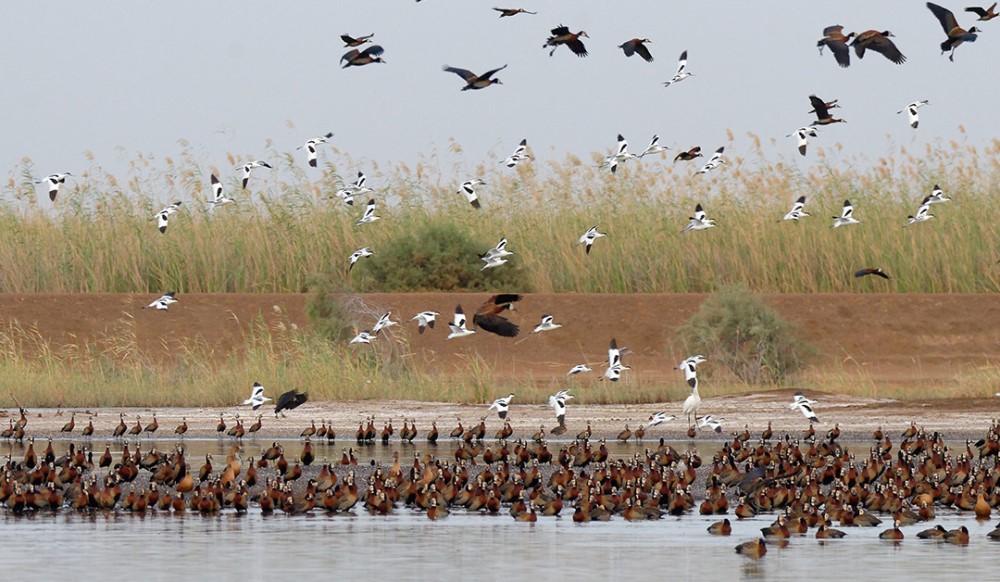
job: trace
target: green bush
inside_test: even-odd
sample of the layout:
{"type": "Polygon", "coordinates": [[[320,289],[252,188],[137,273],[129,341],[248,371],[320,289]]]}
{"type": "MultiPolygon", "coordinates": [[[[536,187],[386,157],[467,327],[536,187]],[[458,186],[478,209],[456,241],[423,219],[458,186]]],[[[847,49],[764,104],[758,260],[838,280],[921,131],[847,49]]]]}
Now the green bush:
{"type": "Polygon", "coordinates": [[[700,353],[725,367],[741,381],[751,384],[780,383],[790,373],[799,368],[813,351],[807,343],[794,337],[792,326],[782,318],[778,312],[768,306],[742,286],[731,286],[723,288],[704,301],[693,318],[677,331],[691,353],[700,353]]]}
{"type": "Polygon", "coordinates": [[[498,242],[475,239],[452,223],[430,222],[400,234],[383,244],[361,272],[355,273],[355,285],[359,290],[391,292],[440,291],[473,291],[504,290],[531,291],[526,288],[528,278],[517,254],[509,258],[509,263],[482,271],[483,262],[477,256],[498,242]]]}

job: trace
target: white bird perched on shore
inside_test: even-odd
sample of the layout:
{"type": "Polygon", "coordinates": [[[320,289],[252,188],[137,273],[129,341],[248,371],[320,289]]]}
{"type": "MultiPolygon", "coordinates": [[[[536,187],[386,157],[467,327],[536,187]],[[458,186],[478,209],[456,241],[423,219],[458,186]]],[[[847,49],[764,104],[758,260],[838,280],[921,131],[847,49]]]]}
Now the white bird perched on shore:
{"type": "Polygon", "coordinates": [[[797,149],[802,156],[806,155],[809,137],[818,137],[818,129],[813,126],[804,126],[806,127],[801,127],[791,134],[788,134],[786,137],[796,136],[798,141],[797,149]]]}
{"type": "Polygon", "coordinates": [[[649,428],[657,426],[663,423],[671,421],[676,419],[676,415],[670,414],[664,411],[660,411],[652,414],[645,425],[646,428],[649,428]]]}
{"type": "Polygon", "coordinates": [[[440,313],[433,311],[422,311],[410,319],[412,320],[416,320],[418,325],[418,333],[423,334],[426,327],[434,328],[436,318],[440,313]]]}
{"type": "Polygon", "coordinates": [[[526,139],[522,139],[515,151],[501,163],[505,165],[509,168],[512,168],[522,161],[530,159],[532,158],[527,152],[527,140],[526,139]]]}
{"type": "Polygon", "coordinates": [[[481,207],[478,196],[475,190],[475,186],[485,185],[485,182],[481,178],[476,178],[462,183],[460,192],[464,193],[467,200],[475,209],[480,209],[481,207]]]}
{"type": "Polygon", "coordinates": [[[265,396],[264,393],[265,388],[258,382],[254,382],[250,396],[247,400],[243,401],[242,405],[251,405],[253,412],[257,410],[265,403],[272,400],[272,398],[265,396]]]}
{"type": "Polygon", "coordinates": [[[687,65],[688,51],[684,49],[679,58],[677,71],[671,79],[663,83],[665,87],[669,87],[670,85],[682,81],[690,76],[694,75],[687,70],[687,65]]]}
{"type": "Polygon", "coordinates": [[[502,420],[507,416],[510,404],[515,395],[514,393],[511,393],[507,396],[494,400],[487,410],[487,414],[492,410],[497,410],[498,417],[502,420]]]}
{"type": "Polygon", "coordinates": [[[723,158],[724,146],[717,149],[707,163],[700,168],[696,173],[696,175],[705,174],[719,167],[725,163],[723,158]]]}
{"type": "Polygon", "coordinates": [[[350,262],[349,271],[351,271],[355,265],[360,259],[370,257],[374,254],[370,247],[364,247],[353,252],[349,257],[350,262]]]}
{"type": "Polygon", "coordinates": [[[569,376],[576,375],[593,371],[587,364],[577,364],[568,371],[566,375],[569,376]]]}
{"type": "Polygon", "coordinates": [[[398,322],[391,320],[391,310],[381,316],[371,330],[374,334],[378,334],[382,330],[387,328],[398,324],[398,322]]]}
{"type": "Polygon", "coordinates": [[[806,203],[806,196],[802,195],[794,202],[790,211],[784,216],[782,220],[791,220],[796,221],[803,217],[811,216],[810,214],[804,211],[805,201],[806,203]]]}
{"type": "Polygon", "coordinates": [[[554,323],[552,315],[548,314],[544,314],[539,325],[535,327],[531,333],[538,333],[546,331],[552,331],[563,326],[560,324],[554,323]]]}
{"type": "Polygon", "coordinates": [[[460,304],[456,308],[454,315],[453,323],[449,324],[450,332],[446,339],[448,340],[467,336],[476,333],[475,329],[471,329],[466,328],[466,317],[460,304]]]}
{"type": "Polygon", "coordinates": [[[686,382],[691,387],[691,394],[685,400],[682,406],[682,413],[687,416],[688,423],[690,424],[692,415],[696,417],[700,409],[701,399],[698,390],[698,384],[697,375],[693,368],[685,367],[686,382]]]}
{"type": "Polygon", "coordinates": [[[161,234],[166,232],[168,225],[170,215],[178,211],[183,201],[175,201],[174,203],[167,206],[153,216],[150,221],[156,220],[158,229],[161,234]]]}
{"type": "Polygon", "coordinates": [[[908,121],[910,126],[915,129],[919,126],[919,119],[918,110],[919,108],[929,104],[929,100],[922,100],[913,102],[907,105],[903,110],[899,110],[896,114],[901,114],[905,111],[908,115],[908,121]]]}
{"type": "Polygon", "coordinates": [[[372,197],[367,204],[363,215],[355,224],[355,226],[359,226],[380,220],[380,217],[375,214],[377,209],[375,200],[372,197]]]}
{"type": "Polygon", "coordinates": [[[632,154],[627,151],[628,143],[626,139],[620,134],[617,135],[617,149],[615,154],[605,157],[601,166],[602,169],[608,169],[612,174],[616,173],[619,164],[623,164],[630,159],[638,159],[638,156],[632,154]]]}
{"type": "Polygon", "coordinates": [[[359,171],[356,180],[353,184],[347,185],[337,191],[335,195],[348,205],[353,205],[354,201],[354,197],[375,192],[366,186],[367,177],[362,171],[359,171]]]}
{"type": "Polygon", "coordinates": [[[334,134],[330,132],[322,136],[310,139],[301,146],[295,149],[306,149],[308,158],[308,165],[311,167],[317,167],[317,147],[321,144],[326,143],[328,139],[332,138],[334,134]]]}
{"type": "Polygon", "coordinates": [[[35,180],[34,183],[39,184],[47,183],[49,188],[49,195],[50,201],[54,201],[59,191],[61,185],[64,184],[67,177],[72,175],[68,172],[61,173],[58,173],[47,176],[39,180],[35,180]]]}
{"type": "Polygon", "coordinates": [[[354,344],[370,344],[377,339],[376,335],[367,330],[365,330],[360,332],[353,338],[349,341],[349,345],[354,344]]]}
{"type": "Polygon", "coordinates": [[[700,429],[707,428],[717,433],[722,433],[722,424],[726,419],[722,417],[718,418],[715,418],[710,415],[706,415],[696,419],[698,428],[700,429]]]}
{"type": "Polygon", "coordinates": [[[599,238],[606,237],[607,235],[598,231],[598,226],[596,225],[590,228],[579,239],[578,244],[586,244],[585,253],[589,255],[591,248],[596,240],[599,238]]]}
{"type": "Polygon", "coordinates": [[[923,200],[916,213],[916,215],[911,215],[907,217],[908,223],[903,227],[906,227],[918,223],[925,222],[936,217],[929,212],[930,206],[930,197],[928,196],[923,200]]]}
{"type": "Polygon", "coordinates": [[[264,168],[273,169],[267,162],[260,160],[254,160],[242,166],[242,188],[246,189],[249,180],[252,172],[256,168],[264,168]]]}
{"type": "Polygon", "coordinates": [[[796,392],[793,398],[793,402],[789,405],[789,409],[792,410],[798,409],[803,415],[807,419],[811,422],[819,422],[818,418],[813,410],[812,405],[818,403],[815,401],[807,398],[800,392],[796,392]]]}
{"type": "Polygon", "coordinates": [[[213,199],[207,202],[208,206],[207,211],[212,211],[216,208],[226,204],[235,202],[235,200],[226,196],[222,185],[216,175],[212,174],[210,176],[211,185],[213,193],[213,199]]]}
{"type": "Polygon", "coordinates": [[[697,203],[695,209],[694,216],[689,218],[689,223],[681,232],[697,231],[706,230],[717,226],[715,223],[714,219],[708,218],[701,204],[697,203]]]}
{"type": "Polygon", "coordinates": [[[927,197],[926,202],[931,204],[942,203],[947,202],[952,200],[951,198],[947,197],[937,184],[935,184],[932,191],[931,195],[927,197]]]}
{"type": "Polygon", "coordinates": [[[638,154],[638,158],[643,158],[644,156],[664,152],[670,149],[668,146],[659,145],[659,141],[660,137],[658,135],[654,134],[649,144],[642,153],[638,154]]]}
{"type": "Polygon", "coordinates": [[[834,216],[833,219],[834,220],[833,229],[845,225],[858,224],[861,222],[857,219],[853,218],[853,207],[849,201],[850,200],[845,200],[842,210],[842,214],[840,217],[834,216]]]}
{"type": "Polygon", "coordinates": [[[548,400],[548,405],[554,410],[556,418],[559,424],[563,425],[566,412],[566,402],[575,397],[569,394],[569,389],[564,389],[553,395],[551,395],[548,400]]]}
{"type": "Polygon", "coordinates": [[[175,297],[176,292],[171,291],[158,298],[143,308],[153,308],[157,310],[168,311],[169,305],[179,302],[175,297]]]}
{"type": "Polygon", "coordinates": [[[608,354],[608,367],[604,373],[604,377],[615,383],[619,380],[623,371],[630,370],[631,368],[624,366],[621,359],[624,348],[619,349],[615,338],[611,338],[608,354]]]}

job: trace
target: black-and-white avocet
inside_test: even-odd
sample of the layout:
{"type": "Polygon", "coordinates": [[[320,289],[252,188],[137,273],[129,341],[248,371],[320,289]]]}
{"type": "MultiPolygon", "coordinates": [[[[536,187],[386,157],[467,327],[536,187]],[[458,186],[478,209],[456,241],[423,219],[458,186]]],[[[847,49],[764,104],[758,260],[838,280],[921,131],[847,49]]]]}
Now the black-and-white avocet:
{"type": "Polygon", "coordinates": [[[531,157],[527,152],[527,140],[526,139],[522,139],[515,151],[502,162],[500,162],[510,168],[517,166],[520,162],[531,159],[531,157]]]}
{"type": "Polygon", "coordinates": [[[688,51],[684,49],[679,58],[677,71],[671,79],[663,83],[666,88],[673,84],[679,83],[693,74],[687,70],[688,51]]]}
{"type": "Polygon", "coordinates": [[[330,132],[325,135],[313,138],[309,140],[304,144],[295,149],[306,149],[308,165],[313,168],[317,167],[317,149],[320,144],[326,143],[328,139],[332,138],[334,134],[330,132]]]}
{"type": "Polygon", "coordinates": [[[710,415],[705,415],[696,419],[698,429],[707,429],[717,433],[722,433],[722,424],[726,419],[722,417],[717,418],[710,415]]]}
{"type": "Polygon", "coordinates": [[[853,207],[849,200],[845,200],[844,203],[841,216],[837,217],[837,216],[832,217],[834,222],[832,226],[835,228],[846,225],[859,224],[860,220],[853,218],[853,207]]]}
{"type": "Polygon", "coordinates": [[[152,308],[157,310],[166,311],[168,310],[170,305],[179,302],[175,297],[176,293],[172,291],[165,294],[155,300],[142,308],[152,308]]]}
{"type": "Polygon", "coordinates": [[[352,184],[347,185],[337,191],[334,195],[341,199],[346,205],[353,205],[355,197],[367,194],[373,193],[374,190],[366,186],[367,179],[365,174],[359,170],[356,181],[352,184]]]}
{"type": "Polygon", "coordinates": [[[349,257],[350,264],[349,271],[353,269],[355,265],[360,259],[370,257],[374,254],[370,247],[364,247],[353,252],[349,257]]]}
{"type": "Polygon", "coordinates": [[[664,146],[659,144],[660,137],[658,135],[654,134],[649,144],[642,153],[637,156],[641,159],[647,155],[652,155],[664,152],[670,149],[668,146],[664,146]]]}
{"type": "Polygon", "coordinates": [[[546,331],[551,331],[562,327],[562,324],[554,323],[553,316],[549,314],[546,314],[542,316],[540,324],[534,328],[534,330],[530,333],[538,333],[546,331]]]}
{"type": "Polygon", "coordinates": [[[466,199],[474,209],[482,208],[475,188],[478,186],[485,185],[485,182],[479,178],[474,178],[476,179],[469,180],[462,183],[460,193],[464,194],[466,199]]]}
{"type": "Polygon", "coordinates": [[[613,174],[616,174],[617,169],[620,164],[622,165],[630,159],[638,159],[638,156],[632,154],[627,151],[628,147],[628,141],[620,134],[617,135],[617,148],[615,153],[609,156],[605,157],[600,167],[609,171],[613,174]]]}
{"type": "Polygon", "coordinates": [[[696,175],[706,174],[716,169],[725,164],[725,162],[723,158],[724,146],[720,146],[713,154],[709,161],[696,172],[696,175]]]}
{"type": "Polygon", "coordinates": [[[548,404],[554,411],[558,424],[563,426],[565,418],[567,401],[575,397],[569,394],[570,389],[564,389],[549,397],[548,404]]]}
{"type": "Polygon", "coordinates": [[[355,226],[360,226],[366,224],[372,223],[382,218],[376,215],[377,206],[373,197],[367,204],[363,215],[355,224],[355,226]]]}
{"type": "Polygon", "coordinates": [[[169,223],[169,217],[178,211],[182,203],[181,201],[175,201],[174,203],[167,206],[153,216],[150,221],[157,220],[157,227],[160,233],[165,233],[169,223]]]}
{"type": "Polygon", "coordinates": [[[207,202],[207,211],[210,212],[223,205],[235,202],[235,200],[225,195],[223,187],[221,183],[215,174],[210,175],[211,186],[213,194],[213,198],[207,202]]]}
{"type": "Polygon", "coordinates": [[[382,330],[398,324],[398,322],[391,320],[391,311],[389,311],[379,317],[379,318],[375,325],[373,326],[372,331],[374,334],[378,334],[382,330]]]}
{"type": "Polygon", "coordinates": [[[265,403],[273,399],[264,395],[265,388],[258,382],[254,382],[250,396],[247,400],[243,401],[242,405],[247,405],[251,406],[253,411],[256,411],[265,403]]]}
{"type": "Polygon", "coordinates": [[[593,370],[587,364],[583,363],[574,366],[568,371],[566,375],[569,376],[592,372],[593,370]]]}
{"type": "Polygon", "coordinates": [[[903,227],[907,227],[914,224],[925,222],[931,219],[935,218],[935,216],[929,212],[930,206],[930,198],[928,195],[922,202],[915,215],[910,215],[907,217],[908,223],[903,227]]]}
{"type": "Polygon", "coordinates": [[[506,250],[508,240],[504,237],[500,239],[497,245],[479,256],[482,261],[486,263],[482,270],[499,266],[507,262],[506,258],[515,254],[511,251],[506,250]]]}
{"type": "Polygon", "coordinates": [[[806,196],[802,195],[794,202],[790,211],[784,216],[782,220],[789,220],[796,221],[803,217],[811,216],[811,215],[803,210],[806,202],[806,196]]]}
{"type": "Polygon", "coordinates": [[[436,317],[440,315],[437,311],[423,311],[411,318],[411,321],[417,321],[418,329],[418,333],[422,334],[427,327],[433,329],[436,321],[436,317]]]}
{"type": "Polygon", "coordinates": [[[946,196],[941,188],[936,184],[935,184],[933,188],[932,193],[927,197],[926,201],[931,204],[942,203],[947,202],[952,200],[951,198],[946,196]]]}
{"type": "Polygon", "coordinates": [[[64,172],[62,173],[58,173],[47,176],[39,180],[35,180],[34,183],[39,184],[48,184],[48,192],[50,200],[54,202],[58,194],[61,185],[64,184],[67,177],[72,175],[68,172],[64,172]]]}
{"type": "Polygon", "coordinates": [[[689,217],[689,223],[681,232],[683,233],[693,231],[707,230],[716,226],[714,219],[708,218],[701,204],[697,203],[693,217],[689,217]]]}
{"type": "Polygon", "coordinates": [[[793,401],[789,406],[789,410],[799,410],[803,415],[807,419],[811,422],[819,422],[819,421],[812,407],[818,402],[805,397],[801,392],[796,392],[793,397],[793,401]]]}
{"type": "Polygon", "coordinates": [[[651,428],[676,419],[676,416],[663,411],[652,413],[644,427],[651,428]]]}
{"type": "Polygon", "coordinates": [[[264,168],[273,169],[267,162],[260,160],[255,160],[243,165],[241,169],[242,173],[242,188],[246,189],[250,177],[254,169],[259,168],[264,168]]]}
{"type": "Polygon", "coordinates": [[[604,373],[604,377],[613,382],[618,381],[624,371],[632,369],[622,364],[622,352],[626,350],[617,346],[616,338],[611,338],[608,354],[608,366],[604,373]]]}
{"type": "Polygon", "coordinates": [[[586,254],[589,254],[594,243],[598,238],[606,237],[607,235],[598,231],[598,226],[596,225],[590,228],[579,239],[578,244],[584,244],[586,254]]]}
{"type": "Polygon", "coordinates": [[[487,408],[487,415],[491,410],[496,410],[499,418],[502,420],[506,419],[511,402],[515,396],[513,392],[504,397],[498,398],[487,408]]]}
{"type": "Polygon", "coordinates": [[[364,331],[359,332],[356,336],[349,341],[349,345],[352,344],[370,344],[377,339],[377,336],[373,333],[367,330],[362,330],[364,331]]]}
{"type": "Polygon", "coordinates": [[[449,324],[450,332],[446,338],[447,340],[464,337],[476,333],[474,329],[468,329],[466,326],[466,317],[460,304],[456,308],[454,315],[453,323],[449,324]]]}
{"type": "Polygon", "coordinates": [[[806,126],[801,127],[791,134],[789,134],[785,137],[797,136],[797,147],[799,152],[802,156],[806,155],[809,137],[818,137],[818,128],[813,126],[806,126]]]}
{"type": "Polygon", "coordinates": [[[929,100],[922,100],[920,101],[916,101],[909,104],[903,109],[898,111],[897,114],[907,113],[909,125],[916,130],[919,124],[919,117],[918,110],[919,108],[929,104],[929,100]]]}

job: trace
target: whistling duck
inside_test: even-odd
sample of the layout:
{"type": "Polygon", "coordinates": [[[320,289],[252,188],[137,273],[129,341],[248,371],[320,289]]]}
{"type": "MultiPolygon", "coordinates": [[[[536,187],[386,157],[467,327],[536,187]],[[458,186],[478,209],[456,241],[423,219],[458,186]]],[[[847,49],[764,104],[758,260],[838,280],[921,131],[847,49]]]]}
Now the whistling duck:
{"type": "Polygon", "coordinates": [[[617,47],[622,49],[626,57],[630,57],[634,54],[637,54],[647,62],[653,62],[654,59],[645,45],[647,43],[651,43],[651,40],[647,38],[633,38],[620,45],[617,47]]]}
{"type": "Polygon", "coordinates": [[[731,535],[732,529],[731,522],[727,518],[712,524],[707,528],[708,533],[715,535],[721,535],[726,536],[731,535]]]}
{"type": "Polygon", "coordinates": [[[140,422],[140,418],[137,414],[136,420],[137,419],[136,425],[131,427],[128,432],[129,435],[138,435],[142,433],[143,428],[140,422]]]}
{"type": "Polygon", "coordinates": [[[123,419],[125,414],[120,413],[120,422],[115,428],[112,436],[116,438],[122,437],[125,433],[128,428],[123,419]]]}
{"type": "Polygon", "coordinates": [[[969,532],[966,526],[963,525],[956,529],[947,531],[944,537],[944,541],[958,545],[967,545],[969,542],[969,532]]]}
{"type": "Polygon", "coordinates": [[[186,417],[182,419],[182,423],[175,428],[174,433],[182,436],[188,431],[188,426],[186,422],[186,417]]]}
{"type": "Polygon", "coordinates": [[[308,401],[308,393],[300,393],[294,389],[281,394],[276,402],[275,413],[276,419],[280,412],[282,417],[286,417],[283,411],[294,409],[308,401]]]}
{"type": "Polygon", "coordinates": [[[227,426],[222,415],[220,415],[220,419],[218,424],[217,425],[216,429],[217,433],[221,436],[226,430],[227,426]]]}
{"type": "Polygon", "coordinates": [[[158,422],[154,411],[152,421],[142,430],[151,434],[155,433],[158,429],[158,422]]]}
{"type": "Polygon", "coordinates": [[[13,419],[9,419],[9,427],[3,430],[0,434],[0,438],[9,439],[12,437],[15,431],[13,419]]]}
{"type": "Polygon", "coordinates": [[[526,10],[522,8],[508,8],[494,7],[493,10],[500,12],[499,18],[510,17],[515,16],[519,14],[529,14],[534,15],[538,12],[531,12],[526,10]]]}
{"type": "Polygon", "coordinates": [[[308,438],[316,434],[317,430],[313,419],[310,426],[306,428],[300,433],[300,437],[309,439],[308,438]]]}
{"type": "Polygon", "coordinates": [[[588,419],[586,429],[577,434],[576,437],[579,440],[587,441],[592,435],[591,423],[588,419]]]}
{"type": "Polygon", "coordinates": [[[248,432],[252,434],[258,432],[262,427],[262,415],[258,415],[257,420],[249,427],[248,432]]]}
{"type": "Polygon", "coordinates": [[[561,25],[551,30],[551,36],[547,38],[543,48],[552,47],[550,58],[558,46],[563,45],[567,46],[571,51],[579,57],[586,57],[588,53],[580,37],[590,37],[584,30],[577,33],[571,33],[566,26],[561,25]]]}
{"type": "Polygon", "coordinates": [[[899,528],[899,522],[894,520],[894,527],[883,531],[879,534],[879,539],[894,540],[900,540],[904,539],[904,534],[899,528]]]}
{"type": "Polygon", "coordinates": [[[843,31],[843,26],[839,25],[836,25],[825,28],[823,32],[824,37],[816,43],[821,55],[824,47],[829,47],[839,65],[845,68],[850,66],[850,51],[847,43],[855,36],[854,31],[844,36],[843,31]]]}
{"type": "Polygon", "coordinates": [[[385,50],[379,45],[373,45],[362,51],[358,49],[354,49],[346,53],[341,57],[340,62],[344,63],[343,68],[347,68],[353,66],[362,66],[374,63],[386,63],[381,57],[385,50]]]}
{"type": "Polygon", "coordinates": [[[458,425],[453,429],[449,435],[453,439],[458,439],[463,437],[466,431],[465,430],[460,419],[456,419],[458,420],[458,425]]]}
{"type": "Polygon", "coordinates": [[[88,425],[82,430],[82,435],[88,438],[92,436],[94,432],[94,428],[92,420],[88,420],[88,425]]]}
{"type": "Polygon", "coordinates": [[[679,161],[689,161],[693,160],[698,157],[702,157],[701,150],[701,146],[694,146],[688,150],[679,152],[674,158],[674,162],[679,161]]]}
{"type": "Polygon", "coordinates": [[[764,539],[760,538],[759,539],[742,543],[735,548],[736,553],[754,559],[761,559],[766,553],[766,543],[764,539]]]}
{"type": "Polygon", "coordinates": [[[75,427],[75,413],[71,413],[71,420],[65,424],[60,430],[60,432],[68,433],[72,433],[75,427]]]}
{"type": "Polygon", "coordinates": [[[847,535],[844,531],[830,527],[825,524],[821,524],[814,536],[818,539],[839,539],[844,537],[847,535]]]}
{"type": "Polygon", "coordinates": [[[502,311],[513,310],[513,304],[523,298],[520,294],[498,294],[492,296],[481,305],[473,317],[474,326],[504,337],[515,337],[519,332],[519,327],[501,315],[502,311]]]}
{"type": "Polygon", "coordinates": [[[436,426],[436,421],[432,421],[432,429],[428,432],[426,436],[426,440],[431,444],[436,444],[439,434],[438,430],[436,426]]]}
{"type": "Polygon", "coordinates": [[[978,21],[988,21],[1000,15],[1000,13],[996,12],[997,3],[995,2],[985,9],[981,7],[966,7],[965,12],[973,12],[979,16],[978,21]]]}
{"type": "Polygon", "coordinates": [[[300,457],[303,465],[307,466],[311,465],[315,457],[310,439],[307,437],[304,444],[302,452],[300,457]]]}
{"type": "Polygon", "coordinates": [[[28,448],[25,453],[23,462],[24,466],[30,469],[34,468],[37,464],[37,455],[34,450],[33,445],[34,440],[32,436],[29,440],[28,448]]]}
{"type": "Polygon", "coordinates": [[[916,535],[917,538],[922,539],[943,540],[948,532],[944,527],[939,524],[933,528],[927,529],[920,532],[916,535]]]}
{"type": "Polygon", "coordinates": [[[943,54],[950,50],[949,60],[953,62],[954,52],[956,48],[965,42],[974,42],[977,38],[977,33],[983,32],[976,27],[972,27],[967,30],[960,27],[954,15],[950,10],[930,2],[926,2],[926,6],[934,15],[939,21],[948,39],[941,43],[940,47],[943,54]]]}
{"type": "Polygon", "coordinates": [[[494,84],[502,84],[501,80],[492,78],[492,76],[503,69],[507,68],[507,63],[504,66],[487,71],[481,75],[477,75],[471,71],[464,69],[452,67],[448,65],[443,66],[444,71],[456,74],[466,81],[466,85],[460,90],[464,91],[469,90],[476,90],[484,88],[494,84]]]}
{"type": "Polygon", "coordinates": [[[786,524],[786,519],[784,514],[780,514],[775,522],[770,526],[760,529],[765,538],[777,538],[782,539],[790,537],[790,531],[786,524]]]}
{"type": "Polygon", "coordinates": [[[812,125],[828,125],[834,123],[846,123],[846,120],[834,118],[829,112],[826,102],[814,95],[809,96],[810,102],[817,117],[817,120],[812,123],[812,125]]]}
{"type": "Polygon", "coordinates": [[[351,37],[350,35],[346,34],[341,35],[340,37],[345,44],[345,48],[350,47],[357,47],[370,42],[374,35],[374,33],[366,35],[357,37],[351,37]]]}
{"type": "Polygon", "coordinates": [[[872,50],[881,54],[895,64],[903,64],[906,60],[906,58],[889,38],[895,36],[888,30],[884,31],[868,30],[857,35],[850,45],[855,48],[855,52],[859,59],[863,58],[864,54],[866,50],[872,50]]]}

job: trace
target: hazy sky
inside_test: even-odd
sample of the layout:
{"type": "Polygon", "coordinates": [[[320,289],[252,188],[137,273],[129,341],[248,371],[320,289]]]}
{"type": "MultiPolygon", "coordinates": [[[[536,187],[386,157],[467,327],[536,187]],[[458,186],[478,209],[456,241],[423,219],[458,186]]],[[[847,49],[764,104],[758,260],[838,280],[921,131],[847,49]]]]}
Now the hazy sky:
{"type": "MultiPolygon", "coordinates": [[[[539,14],[499,19],[494,0],[427,0],[288,2],[159,2],[58,0],[14,3],[5,9],[5,31],[0,37],[0,64],[5,90],[0,93],[0,168],[10,171],[25,156],[32,158],[39,176],[58,171],[80,172],[91,165],[82,153],[92,151],[97,163],[114,173],[139,153],[158,159],[178,154],[180,138],[190,141],[201,163],[226,168],[225,154],[261,156],[268,138],[281,150],[292,150],[309,138],[333,130],[335,145],[360,160],[413,162],[419,154],[437,150],[446,166],[460,158],[447,151],[449,137],[458,140],[469,168],[493,153],[502,158],[525,136],[541,160],[610,149],[621,131],[639,151],[654,131],[670,146],[714,148],[725,143],[727,128],[736,134],[732,155],[748,151],[747,130],[779,141],[769,154],[809,165],[816,156],[799,159],[788,133],[810,121],[808,94],[840,99],[848,123],[826,128],[815,145],[845,144],[841,156],[882,156],[895,144],[921,147],[929,141],[957,139],[981,146],[997,135],[997,54],[1000,49],[1000,21],[986,23],[978,42],[960,47],[954,64],[938,53],[945,33],[921,1],[676,1],[518,0],[502,4],[536,10],[539,14]],[[836,23],[856,31],[891,29],[908,62],[899,67],[873,52],[844,71],[814,47],[824,27],[836,23]],[[342,70],[337,62],[345,50],[338,35],[373,33],[388,63],[342,70]],[[588,31],[589,58],[578,58],[562,47],[550,58],[542,46],[550,28],[559,24],[588,31]],[[440,71],[444,63],[481,72],[507,63],[502,85],[462,93],[459,77],[440,71]],[[617,46],[633,36],[650,37],[655,63],[625,57],[617,46]],[[918,131],[911,130],[897,110],[916,99],[930,99],[918,131]],[[678,54],[689,49],[689,68],[696,76],[668,89],[661,84],[674,74],[678,54]]],[[[974,23],[962,4],[944,2],[967,28],[974,23]]]]}

